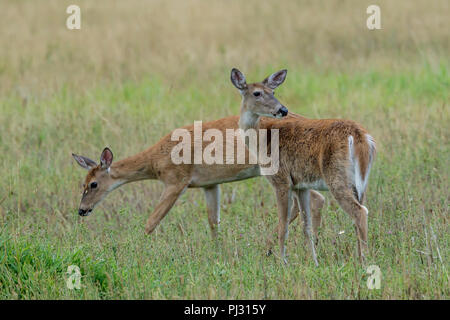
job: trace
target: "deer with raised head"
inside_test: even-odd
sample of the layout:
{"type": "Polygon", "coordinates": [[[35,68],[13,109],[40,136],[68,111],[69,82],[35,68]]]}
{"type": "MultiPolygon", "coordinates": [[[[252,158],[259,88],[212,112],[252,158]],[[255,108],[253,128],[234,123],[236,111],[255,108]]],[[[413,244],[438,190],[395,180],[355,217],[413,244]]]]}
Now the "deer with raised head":
{"type": "MultiPolygon", "coordinates": [[[[282,258],[286,263],[286,252],[285,245],[288,234],[288,224],[290,220],[292,205],[292,194],[295,194],[304,215],[305,226],[315,264],[318,264],[311,228],[310,195],[312,190],[329,190],[345,212],[351,216],[356,227],[359,257],[363,261],[367,246],[368,210],[363,204],[370,171],[376,151],[374,139],[360,125],[353,121],[336,119],[309,119],[302,117],[286,119],[285,121],[271,122],[265,129],[278,129],[279,137],[279,169],[277,174],[265,176],[273,187],[276,195],[279,216],[278,233],[280,252],[282,258]]],[[[239,91],[242,98],[239,125],[243,130],[260,128],[261,124],[260,120],[262,116],[273,117],[279,117],[287,114],[287,109],[274,97],[274,90],[285,81],[287,70],[282,70],[275,73],[258,83],[247,84],[245,77],[238,69],[231,69],[231,81],[239,91]]]]}
{"type": "MultiPolygon", "coordinates": [[[[78,212],[82,217],[90,214],[96,205],[112,191],[122,185],[130,182],[148,179],[154,179],[163,182],[165,187],[159,202],[148,219],[145,229],[147,234],[151,233],[170,210],[181,194],[188,188],[203,188],[205,194],[208,216],[208,220],[213,236],[216,236],[220,218],[220,190],[219,185],[226,182],[231,182],[255,177],[260,175],[259,166],[254,164],[174,164],[171,158],[172,148],[179,143],[171,139],[171,132],[153,146],[137,154],[122,160],[113,162],[113,153],[109,148],[105,148],[101,154],[99,163],[83,156],[72,154],[77,163],[88,171],[83,187],[83,193],[78,212]]],[[[231,116],[219,120],[203,123],[203,130],[214,128],[223,132],[227,129],[237,129],[239,116],[231,116]]],[[[310,205],[313,209],[314,225],[314,231],[316,235],[321,219],[320,211],[324,204],[324,197],[318,192],[312,194],[310,205]]],[[[261,123],[262,127],[282,120],[264,119],[261,123]]],[[[193,129],[192,125],[183,127],[192,133],[193,129]]],[[[299,209],[295,209],[296,214],[292,217],[291,222],[296,218],[299,209]]],[[[302,118],[294,114],[290,114],[286,117],[302,118]]]]}

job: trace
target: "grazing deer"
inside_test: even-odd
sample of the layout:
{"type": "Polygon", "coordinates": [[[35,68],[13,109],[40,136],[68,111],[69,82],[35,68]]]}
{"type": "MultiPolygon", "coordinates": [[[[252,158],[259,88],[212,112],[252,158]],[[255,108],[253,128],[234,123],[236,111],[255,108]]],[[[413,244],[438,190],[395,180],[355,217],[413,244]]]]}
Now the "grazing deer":
{"type": "MultiPolygon", "coordinates": [[[[290,219],[292,203],[292,198],[291,194],[295,194],[304,215],[305,226],[315,264],[318,265],[313,238],[311,233],[310,190],[329,190],[344,211],[351,216],[355,224],[358,241],[358,253],[362,261],[367,247],[367,226],[368,210],[363,204],[370,171],[376,151],[374,139],[358,124],[350,120],[291,118],[284,121],[272,122],[265,128],[279,130],[279,171],[275,174],[266,176],[275,190],[279,216],[278,234],[281,258],[286,262],[286,255],[285,244],[288,234],[288,223],[290,219]]],[[[242,98],[239,125],[243,130],[260,128],[260,116],[266,116],[279,118],[287,114],[287,109],[274,96],[274,90],[285,81],[287,70],[278,71],[259,83],[247,84],[244,76],[238,69],[231,69],[231,81],[240,92],[242,98]]]]}
{"type": "MultiPolygon", "coordinates": [[[[82,216],[87,216],[102,199],[113,190],[124,184],[145,179],[156,179],[162,181],[165,187],[160,200],[147,222],[145,230],[147,234],[151,233],[170,210],[180,195],[188,188],[203,188],[205,194],[209,224],[214,238],[217,233],[220,217],[220,184],[260,176],[259,166],[254,164],[230,164],[183,164],[175,165],[171,158],[171,150],[179,142],[171,140],[171,134],[168,134],[153,146],[142,152],[117,162],[113,162],[113,154],[109,148],[105,148],[101,154],[99,164],[88,158],[72,154],[78,164],[89,171],[85,179],[83,194],[78,213],[82,216]]],[[[223,132],[227,129],[237,129],[239,116],[231,116],[219,120],[203,123],[203,130],[214,128],[223,132]]],[[[314,231],[316,235],[321,219],[320,211],[324,203],[324,198],[319,192],[311,194],[311,204],[314,220],[314,231]]],[[[261,127],[285,120],[264,119],[261,123],[261,127]]],[[[291,113],[287,118],[303,118],[291,113]]],[[[183,127],[192,133],[193,129],[192,125],[183,127]]],[[[295,214],[291,220],[292,221],[297,217],[298,208],[295,214]]]]}

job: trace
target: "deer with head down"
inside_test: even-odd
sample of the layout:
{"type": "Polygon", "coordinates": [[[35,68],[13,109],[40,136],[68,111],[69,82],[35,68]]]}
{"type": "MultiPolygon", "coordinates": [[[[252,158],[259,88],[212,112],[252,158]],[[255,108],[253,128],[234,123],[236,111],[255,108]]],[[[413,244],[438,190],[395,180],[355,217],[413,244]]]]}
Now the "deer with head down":
{"type": "MultiPolygon", "coordinates": [[[[148,219],[145,229],[146,233],[151,233],[170,210],[181,194],[188,188],[202,188],[205,194],[208,220],[213,236],[216,236],[220,220],[220,184],[256,177],[260,175],[259,165],[245,163],[239,165],[236,160],[233,164],[174,164],[171,158],[172,148],[179,143],[171,139],[172,134],[170,133],[148,149],[120,161],[113,161],[113,153],[109,148],[105,148],[101,154],[99,163],[84,156],[72,154],[77,163],[88,172],[84,180],[82,198],[78,210],[79,216],[88,216],[99,203],[113,190],[125,184],[142,180],[150,179],[162,181],[165,187],[159,202],[148,219]]],[[[226,129],[238,129],[239,116],[231,116],[222,119],[203,123],[203,130],[216,129],[224,133],[226,129]]],[[[320,211],[324,204],[324,198],[319,192],[312,192],[310,204],[312,209],[314,234],[317,234],[321,219],[320,211]]],[[[261,122],[261,127],[268,126],[273,122],[285,121],[274,119],[266,119],[261,122]]],[[[299,209],[295,208],[291,221],[298,216],[299,209]]],[[[299,115],[289,114],[286,118],[301,118],[299,115]]],[[[194,130],[192,125],[183,127],[190,132],[194,130]]],[[[194,150],[193,145],[190,150],[194,150]]]]}

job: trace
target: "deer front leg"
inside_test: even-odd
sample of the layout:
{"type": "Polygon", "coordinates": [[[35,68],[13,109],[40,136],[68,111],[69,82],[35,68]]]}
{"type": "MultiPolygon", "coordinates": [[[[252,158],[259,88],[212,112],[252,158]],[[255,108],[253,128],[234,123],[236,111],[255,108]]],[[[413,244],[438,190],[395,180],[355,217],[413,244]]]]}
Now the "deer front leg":
{"type": "Polygon", "coordinates": [[[293,198],[294,197],[292,200],[291,217],[290,216],[289,224],[290,224],[296,219],[299,217],[300,210],[298,206],[298,203],[295,198],[296,198],[296,194],[294,193],[292,193],[293,198]]]}
{"type": "Polygon", "coordinates": [[[205,193],[206,201],[208,216],[208,220],[213,238],[216,238],[217,236],[220,220],[220,189],[219,185],[214,185],[214,186],[203,188],[205,193]]]}
{"type": "Polygon", "coordinates": [[[290,216],[292,207],[292,192],[290,187],[284,186],[275,186],[276,195],[277,199],[278,211],[279,218],[278,231],[278,235],[280,251],[280,255],[284,262],[287,263],[286,256],[286,250],[285,246],[288,235],[288,225],[290,220],[290,216]]]}
{"type": "MultiPolygon", "coordinates": [[[[325,203],[325,199],[323,195],[316,191],[310,189],[310,207],[311,211],[313,232],[315,237],[316,245],[318,240],[318,229],[321,223],[321,211],[325,203]]],[[[293,198],[293,203],[291,211],[291,218],[289,224],[290,224],[298,217],[300,212],[299,201],[293,198]]],[[[272,252],[271,248],[273,244],[273,239],[268,239],[267,244],[268,248],[267,255],[270,255],[272,252]]],[[[272,233],[277,234],[278,230],[277,226],[272,233]]],[[[293,197],[297,197],[297,193],[292,193],[293,197]]],[[[303,221],[304,223],[304,216],[303,221]]]]}
{"type": "Polygon", "coordinates": [[[304,219],[304,232],[310,244],[311,251],[315,265],[318,266],[318,263],[315,248],[315,243],[313,238],[312,227],[312,220],[310,206],[310,190],[296,190],[297,196],[299,203],[299,207],[301,208],[304,219]]]}
{"type": "MultiPolygon", "coordinates": [[[[298,206],[298,202],[294,199],[292,199],[292,201],[291,216],[289,220],[289,224],[291,224],[299,215],[300,210],[298,206]]],[[[274,245],[274,241],[277,237],[279,226],[277,225],[274,230],[273,233],[274,234],[273,238],[269,237],[267,241],[267,247],[268,247],[266,255],[269,256],[272,254],[272,246],[274,245]]],[[[292,197],[296,197],[296,193],[292,193],[292,197]]]]}
{"type": "Polygon", "coordinates": [[[157,226],[164,217],[170,210],[178,198],[183,193],[187,186],[186,183],[182,185],[170,185],[166,187],[161,197],[160,201],[153,212],[148,219],[146,225],[145,230],[146,234],[152,233],[157,226]]]}
{"type": "Polygon", "coordinates": [[[320,193],[316,191],[312,190],[310,190],[310,205],[312,220],[312,226],[315,239],[317,245],[318,239],[318,228],[320,227],[321,223],[322,216],[321,215],[321,211],[325,203],[325,197],[320,193]]]}
{"type": "MultiPolygon", "coordinates": [[[[313,231],[317,239],[318,233],[318,227],[320,227],[322,217],[321,216],[321,211],[324,205],[325,201],[324,196],[320,193],[314,190],[310,190],[310,205],[312,220],[313,231]]],[[[289,223],[291,224],[298,216],[299,218],[300,209],[298,206],[298,201],[293,200],[293,204],[291,218],[289,223]]],[[[293,193],[293,196],[296,197],[296,193],[293,193]]]]}

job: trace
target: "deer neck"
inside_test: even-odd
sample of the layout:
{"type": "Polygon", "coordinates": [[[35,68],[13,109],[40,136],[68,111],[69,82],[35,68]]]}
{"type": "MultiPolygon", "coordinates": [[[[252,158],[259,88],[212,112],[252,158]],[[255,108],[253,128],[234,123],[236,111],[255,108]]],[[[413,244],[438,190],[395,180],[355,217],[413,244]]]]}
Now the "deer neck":
{"type": "Polygon", "coordinates": [[[154,162],[153,149],[155,148],[151,148],[143,152],[142,152],[124,159],[113,163],[110,168],[110,174],[113,179],[117,180],[119,185],[135,181],[150,179],[157,179],[157,177],[154,168],[154,162]]]}
{"type": "MultiPolygon", "coordinates": [[[[239,122],[239,128],[245,131],[250,130],[248,129],[255,130],[257,133],[259,128],[260,122],[260,116],[255,113],[251,112],[247,107],[246,109],[244,102],[242,102],[241,106],[241,110],[239,122]]],[[[245,144],[249,149],[249,153],[253,156],[257,154],[255,149],[253,148],[257,146],[249,146],[249,138],[245,136],[244,140],[245,144]]]]}
{"type": "Polygon", "coordinates": [[[259,129],[260,121],[260,116],[253,112],[247,109],[242,101],[240,116],[239,123],[239,128],[244,130],[253,129],[257,130],[259,129]]]}

